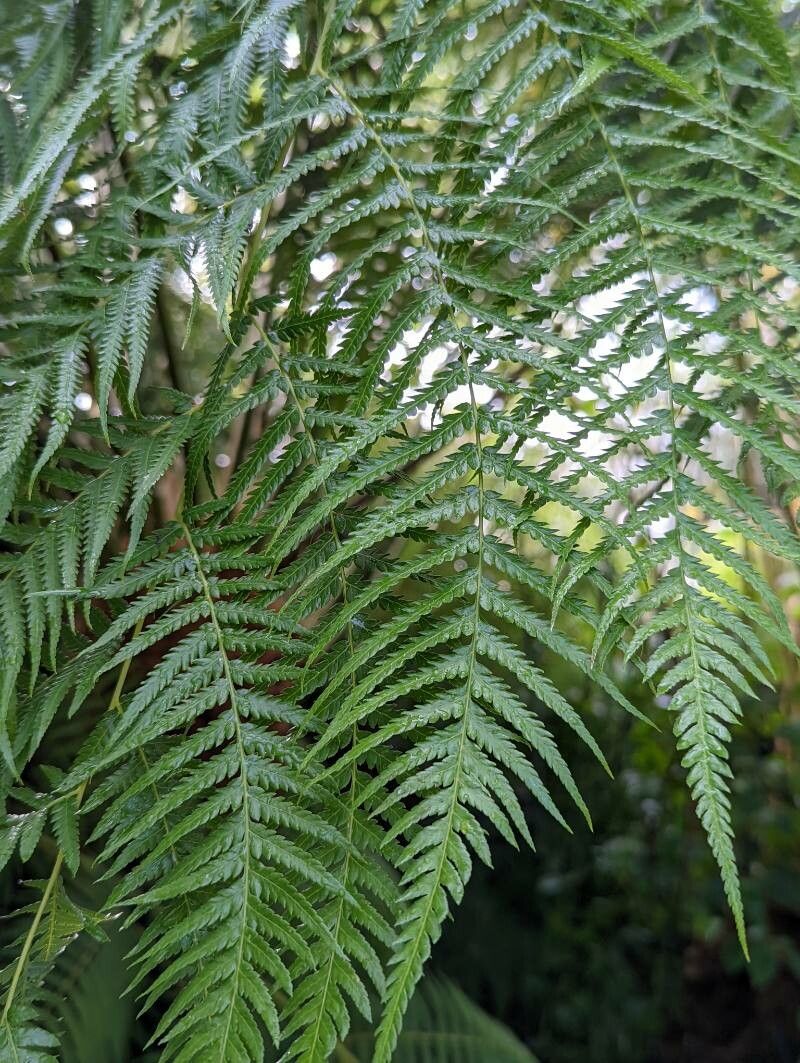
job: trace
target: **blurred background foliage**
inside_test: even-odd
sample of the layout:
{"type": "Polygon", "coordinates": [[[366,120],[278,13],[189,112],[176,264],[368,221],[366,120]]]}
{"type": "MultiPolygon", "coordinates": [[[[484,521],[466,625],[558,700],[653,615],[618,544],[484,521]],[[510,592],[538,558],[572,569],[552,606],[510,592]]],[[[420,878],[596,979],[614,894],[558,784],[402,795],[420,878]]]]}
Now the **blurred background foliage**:
{"type": "MultiPolygon", "coordinates": [[[[747,706],[744,726],[736,732],[731,755],[735,776],[733,800],[751,954],[749,966],[742,957],[711,857],[683,786],[680,767],[667,735],[607,711],[595,692],[585,691],[612,766],[627,764],[611,784],[575,747],[593,810],[594,835],[583,829],[558,842],[546,818],[530,808],[538,853],[521,857],[504,847],[497,848],[494,872],[478,869],[472,888],[443,939],[437,963],[490,1012],[508,1022],[546,1061],[644,1063],[796,1063],[800,1048],[800,718],[785,709],[798,694],[796,677],[789,673],[780,689],[747,706]]],[[[631,675],[628,695],[642,706],[648,699],[631,675]]]]}

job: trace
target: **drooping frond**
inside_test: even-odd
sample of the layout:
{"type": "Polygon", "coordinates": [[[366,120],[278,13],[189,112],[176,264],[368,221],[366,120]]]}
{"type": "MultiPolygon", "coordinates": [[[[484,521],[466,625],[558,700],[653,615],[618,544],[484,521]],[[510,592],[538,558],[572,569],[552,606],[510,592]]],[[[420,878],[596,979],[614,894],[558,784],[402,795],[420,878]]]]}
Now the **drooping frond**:
{"type": "MultiPolygon", "coordinates": [[[[379,961],[367,938],[388,936],[383,909],[393,894],[392,883],[365,847],[370,835],[356,813],[318,785],[307,787],[298,769],[302,754],[290,738],[300,721],[299,709],[273,689],[291,681],[308,646],[302,629],[271,610],[277,587],[265,558],[243,552],[241,538],[194,530],[182,522],[158,543],[159,560],[147,542],[141,548],[151,558],[140,567],[101,573],[94,592],[107,600],[130,597],[131,603],[82,654],[94,684],[102,673],[126,666],[153,647],[164,647],[163,658],[124,702],[117,722],[103,720],[63,790],[85,784],[101,771],[106,779],[84,804],[84,813],[104,809],[92,837],[103,841],[100,856],[110,875],[123,877],[105,904],[111,912],[123,904],[136,922],[150,912],[155,918],[134,949],[137,985],[147,980],[145,1007],[172,991],[173,998],[157,1029],[167,1059],[253,1059],[263,1055],[262,1029],[279,1041],[277,998],[292,995],[295,978],[307,979],[305,993],[315,988],[318,956],[330,949],[330,993],[339,994],[338,981],[361,986],[355,963],[378,979],[379,961]],[[263,661],[278,652],[282,665],[263,661]],[[331,873],[341,865],[349,872],[331,873]]],[[[327,1044],[343,1034],[340,1023],[323,1032],[327,1044]]],[[[294,1028],[306,1025],[300,995],[294,1028]]]]}

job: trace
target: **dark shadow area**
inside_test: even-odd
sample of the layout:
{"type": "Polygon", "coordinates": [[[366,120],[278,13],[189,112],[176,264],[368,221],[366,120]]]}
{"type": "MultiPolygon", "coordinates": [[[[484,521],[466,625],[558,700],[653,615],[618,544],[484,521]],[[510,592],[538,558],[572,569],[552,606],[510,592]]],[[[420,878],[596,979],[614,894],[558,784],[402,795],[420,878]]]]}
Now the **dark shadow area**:
{"type": "Polygon", "coordinates": [[[682,770],[670,750],[670,738],[609,718],[598,721],[607,750],[629,746],[622,760],[636,764],[611,781],[587,761],[580,770],[596,830],[573,821],[574,836],[567,836],[535,807],[530,809],[537,852],[519,856],[507,846],[495,847],[493,871],[477,865],[466,899],[447,929],[436,955],[437,966],[494,1016],[510,1026],[547,1063],[796,1063],[800,1049],[800,813],[797,806],[800,727],[757,705],[734,745],[736,846],[741,858],[752,962],[744,963],[711,855],[684,792],[682,770]]]}

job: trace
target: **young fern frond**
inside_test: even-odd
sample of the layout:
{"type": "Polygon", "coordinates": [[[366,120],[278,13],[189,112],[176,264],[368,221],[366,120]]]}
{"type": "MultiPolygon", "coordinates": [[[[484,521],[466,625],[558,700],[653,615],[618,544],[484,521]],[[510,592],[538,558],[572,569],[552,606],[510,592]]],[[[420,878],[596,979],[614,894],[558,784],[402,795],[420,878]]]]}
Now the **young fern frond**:
{"type": "MultiPolygon", "coordinates": [[[[0,775],[10,813],[2,850],[24,862],[57,851],[47,894],[17,952],[2,1033],[36,1061],[56,1048],[37,1006],[39,925],[62,881],[87,856],[110,891],[100,910],[142,931],[128,959],[153,1040],[163,1060],[262,1061],[274,1044],[284,1059],[323,1063],[371,1023],[370,1058],[404,1059],[403,1020],[437,939],[467,886],[475,857],[490,865],[493,839],[534,845],[527,812],[533,801],[569,831],[592,821],[569,750],[578,742],[610,773],[587,710],[541,666],[546,651],[589,680],[604,704],[641,718],[605,665],[627,659],[674,721],[675,740],[746,953],[745,921],[734,849],[727,741],[745,706],[771,678],[773,648],[797,649],[761,558],[800,564],[795,513],[800,480],[797,225],[800,213],[795,36],[764,2],[683,3],[398,2],[380,15],[350,0],[184,3],[81,2],[16,13],[1,58],[21,87],[1,100],[3,293],[0,476],[0,775]],[[64,722],[79,734],[45,796],[35,784],[51,733],[64,722]]],[[[449,1001],[494,1059],[528,1056],[449,1001]]]]}

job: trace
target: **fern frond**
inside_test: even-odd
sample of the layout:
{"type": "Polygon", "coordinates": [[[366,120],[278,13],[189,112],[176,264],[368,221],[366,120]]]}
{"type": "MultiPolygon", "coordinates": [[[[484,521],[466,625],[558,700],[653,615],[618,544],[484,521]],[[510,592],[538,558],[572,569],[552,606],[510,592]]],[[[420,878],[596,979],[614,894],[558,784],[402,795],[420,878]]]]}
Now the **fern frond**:
{"type": "MultiPolygon", "coordinates": [[[[165,968],[147,990],[146,1007],[168,990],[178,991],[156,1030],[165,1045],[165,1058],[189,1059],[201,1049],[219,1060],[261,1057],[261,1023],[275,1042],[280,1038],[275,994],[292,992],[294,978],[307,976],[305,993],[317,988],[311,957],[329,947],[336,972],[331,993],[346,976],[349,993],[359,981],[346,954],[351,953],[374,974],[378,960],[362,933],[386,935],[386,922],[366,895],[377,890],[378,905],[384,905],[392,889],[355,848],[367,835],[353,824],[351,812],[340,830],[333,800],[317,788],[305,800],[297,768],[300,757],[285,732],[301,718],[290,703],[266,693],[278,675],[258,658],[273,647],[292,657],[304,652],[299,630],[275,618],[272,636],[266,627],[255,633],[247,625],[270,614],[254,605],[276,589],[261,565],[242,567],[242,555],[209,532],[200,537],[183,524],[180,531],[186,546],[169,555],[163,590],[145,594],[114,622],[103,637],[109,656],[102,670],[117,668],[167,637],[178,640],[160,665],[128,701],[116,726],[65,785],[118,765],[85,808],[107,805],[93,836],[103,840],[102,858],[113,874],[127,873],[108,901],[110,907],[129,906],[132,920],[154,910],[159,918],[136,946],[137,983],[165,968]],[[124,761],[135,750],[145,758],[145,773],[124,761]],[[328,869],[339,860],[354,867],[340,878],[328,869]],[[303,846],[309,837],[321,848],[314,855],[303,846]],[[197,946],[184,955],[187,935],[194,936],[197,946]],[[210,1040],[206,1020],[213,1018],[217,1034],[210,1040]],[[133,636],[120,645],[120,639],[135,628],[133,636]]],[[[293,1028],[307,1024],[300,994],[293,1028]]],[[[136,587],[136,569],[122,579],[122,588],[136,587]]],[[[325,1045],[337,1039],[337,1028],[322,1033],[325,1045]]]]}
{"type": "MultiPolygon", "coordinates": [[[[478,1062],[490,1058],[501,1063],[532,1063],[534,1056],[511,1033],[479,1008],[453,983],[445,979],[432,977],[424,982],[412,1000],[394,1058],[401,1063],[422,1063],[435,1059],[455,1063],[478,1062]]],[[[369,1059],[372,1039],[358,1030],[345,1042],[358,1060],[369,1059]]]]}

